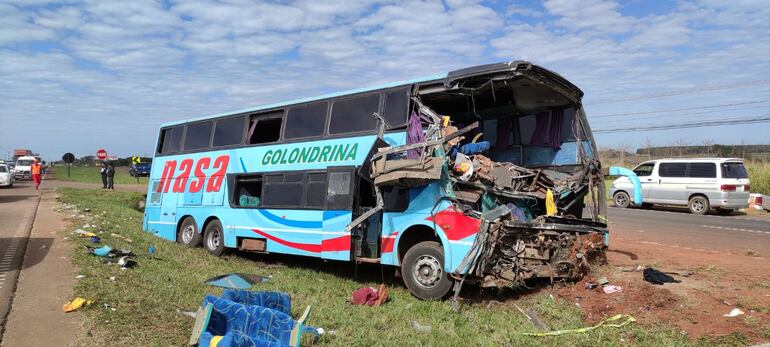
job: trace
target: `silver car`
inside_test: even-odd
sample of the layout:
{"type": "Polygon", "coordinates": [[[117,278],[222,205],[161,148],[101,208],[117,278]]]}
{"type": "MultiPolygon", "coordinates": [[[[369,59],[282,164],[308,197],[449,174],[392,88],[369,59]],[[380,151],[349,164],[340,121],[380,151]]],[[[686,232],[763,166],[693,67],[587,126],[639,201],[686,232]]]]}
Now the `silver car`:
{"type": "Polygon", "coordinates": [[[9,187],[13,186],[14,180],[14,176],[13,172],[5,162],[1,161],[0,162],[0,187],[9,187]]]}
{"type": "MultiPolygon", "coordinates": [[[[644,162],[633,169],[640,181],[642,189],[642,205],[646,207],[655,204],[676,205],[687,206],[693,214],[703,215],[714,209],[721,214],[729,214],[734,210],[748,207],[750,184],[747,172],[741,159],[727,158],[700,158],[696,159],[663,159],[644,162]]],[[[614,180],[609,192],[616,206],[625,208],[633,205],[634,186],[626,176],[614,180]]]]}

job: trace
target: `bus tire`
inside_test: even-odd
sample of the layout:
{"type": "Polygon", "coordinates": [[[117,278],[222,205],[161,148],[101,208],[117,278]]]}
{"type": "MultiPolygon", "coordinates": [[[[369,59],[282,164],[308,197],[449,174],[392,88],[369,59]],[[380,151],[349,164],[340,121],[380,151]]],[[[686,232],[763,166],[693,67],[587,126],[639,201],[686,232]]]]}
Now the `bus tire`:
{"type": "Polygon", "coordinates": [[[444,270],[444,253],[439,243],[432,241],[425,241],[416,244],[407,251],[403,259],[401,267],[401,271],[404,283],[413,295],[418,298],[425,300],[439,300],[444,298],[448,294],[452,287],[452,281],[449,276],[444,270]]]}
{"type": "Polygon", "coordinates": [[[220,221],[215,219],[208,223],[204,231],[203,242],[204,247],[214,256],[220,256],[225,253],[224,238],[224,230],[220,221]]]}
{"type": "Polygon", "coordinates": [[[188,248],[193,248],[197,247],[201,244],[203,237],[199,231],[194,219],[188,216],[183,219],[181,224],[177,233],[177,242],[188,248]]]}

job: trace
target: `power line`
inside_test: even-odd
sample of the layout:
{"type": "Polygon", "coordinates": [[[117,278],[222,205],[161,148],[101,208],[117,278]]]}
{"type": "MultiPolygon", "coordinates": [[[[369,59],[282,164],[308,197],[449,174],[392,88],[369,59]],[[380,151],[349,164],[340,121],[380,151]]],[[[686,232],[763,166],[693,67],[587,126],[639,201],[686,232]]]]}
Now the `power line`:
{"type": "MultiPolygon", "coordinates": [[[[674,119],[685,119],[691,116],[706,114],[718,116],[724,118],[723,112],[724,113],[736,111],[741,111],[757,109],[762,109],[770,107],[770,105],[761,105],[757,106],[741,107],[714,110],[707,110],[695,112],[688,112],[685,114],[663,114],[639,116],[635,117],[630,117],[619,119],[607,119],[595,120],[589,116],[589,120],[600,122],[623,122],[646,121],[657,118],[668,117],[674,119]]],[[[701,116],[697,118],[702,120],[701,116]]]]}
{"type": "Polygon", "coordinates": [[[665,97],[671,96],[684,95],[710,91],[735,89],[748,87],[770,83],[770,80],[766,79],[767,80],[759,80],[729,84],[707,86],[703,87],[699,87],[668,91],[668,92],[650,94],[633,96],[623,98],[613,99],[598,100],[594,102],[590,102],[591,105],[613,103],[632,101],[665,97]]]}
{"type": "Polygon", "coordinates": [[[706,127],[722,125],[727,125],[748,124],[770,122],[770,115],[765,115],[757,118],[727,119],[712,121],[705,121],[662,125],[650,126],[618,128],[600,129],[592,131],[595,133],[616,133],[640,131],[651,131],[664,130],[689,128],[706,127]]]}
{"type": "Polygon", "coordinates": [[[611,114],[589,115],[590,118],[616,117],[620,116],[635,115],[642,115],[659,113],[672,112],[688,111],[692,110],[709,109],[735,106],[744,105],[765,103],[770,102],[770,98],[769,100],[753,101],[734,103],[693,107],[673,109],[661,110],[638,112],[619,113],[611,114]]]}

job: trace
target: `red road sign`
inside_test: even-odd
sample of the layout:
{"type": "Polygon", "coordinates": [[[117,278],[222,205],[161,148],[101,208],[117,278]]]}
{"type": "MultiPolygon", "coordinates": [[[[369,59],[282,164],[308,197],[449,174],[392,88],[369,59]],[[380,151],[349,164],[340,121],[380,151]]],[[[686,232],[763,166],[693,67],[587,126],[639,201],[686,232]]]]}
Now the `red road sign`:
{"type": "Polygon", "coordinates": [[[107,154],[106,150],[102,149],[99,149],[96,153],[96,155],[99,160],[103,160],[107,158],[107,154]]]}

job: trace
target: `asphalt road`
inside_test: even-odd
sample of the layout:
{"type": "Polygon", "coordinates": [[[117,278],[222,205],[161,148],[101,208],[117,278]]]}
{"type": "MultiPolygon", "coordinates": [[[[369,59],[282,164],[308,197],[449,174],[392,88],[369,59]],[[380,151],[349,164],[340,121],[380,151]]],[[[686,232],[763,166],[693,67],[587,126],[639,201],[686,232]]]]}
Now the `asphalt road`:
{"type": "MultiPolygon", "coordinates": [[[[710,215],[700,216],[690,214],[686,209],[667,208],[641,209],[630,208],[626,209],[611,207],[608,210],[611,232],[624,238],[633,239],[644,242],[652,242],[704,250],[732,251],[744,253],[751,251],[770,256],[770,217],[761,215],[747,215],[737,212],[729,216],[710,215]]],[[[610,248],[612,248],[612,233],[610,239],[610,248]]]]}
{"type": "Polygon", "coordinates": [[[0,188],[0,332],[2,331],[16,284],[23,260],[24,251],[27,245],[31,224],[34,218],[39,200],[39,196],[30,183],[17,183],[11,188],[0,188]]]}

